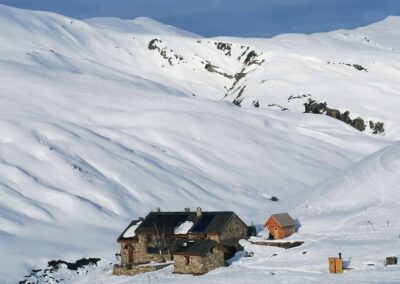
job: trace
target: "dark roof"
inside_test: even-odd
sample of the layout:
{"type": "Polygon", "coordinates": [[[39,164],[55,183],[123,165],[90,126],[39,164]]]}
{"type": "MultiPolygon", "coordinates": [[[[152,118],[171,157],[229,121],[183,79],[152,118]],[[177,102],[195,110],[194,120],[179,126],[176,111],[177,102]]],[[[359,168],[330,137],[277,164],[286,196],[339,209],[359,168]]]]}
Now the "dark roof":
{"type": "Polygon", "coordinates": [[[292,218],[288,213],[281,213],[277,214],[273,214],[270,218],[275,218],[276,220],[282,227],[295,226],[295,222],[292,218]]]}
{"type": "Polygon", "coordinates": [[[223,246],[218,244],[217,242],[210,240],[199,240],[197,241],[187,241],[183,243],[179,246],[177,248],[173,253],[175,255],[199,256],[203,256],[207,254],[212,248],[217,246],[218,247],[222,250],[224,250],[223,246]]]}
{"type": "Polygon", "coordinates": [[[243,225],[247,227],[247,226],[234,212],[226,211],[228,212],[221,211],[223,212],[203,212],[202,216],[194,226],[192,227],[191,232],[194,233],[214,233],[221,234],[226,226],[232,218],[236,217],[243,225]]]}
{"type": "Polygon", "coordinates": [[[242,246],[239,243],[240,239],[238,238],[230,238],[232,239],[221,240],[219,243],[223,245],[225,247],[234,247],[239,248],[242,246]]]}
{"type": "MultiPolygon", "coordinates": [[[[173,235],[174,229],[186,221],[190,221],[194,224],[189,232],[194,233],[212,233],[221,234],[226,226],[232,218],[236,217],[244,226],[248,227],[234,212],[224,211],[216,212],[203,212],[200,218],[196,217],[196,212],[150,212],[134,232],[137,233],[154,233],[158,234],[162,232],[173,235]]],[[[125,233],[132,224],[132,222],[123,232],[120,237],[125,233]]]]}
{"type": "Polygon", "coordinates": [[[138,223],[142,221],[140,220],[133,220],[121,234],[118,238],[117,240],[118,242],[126,240],[133,240],[134,238],[135,237],[131,237],[125,238],[124,236],[125,232],[133,226],[138,224],[138,223]]]}
{"type": "Polygon", "coordinates": [[[195,212],[150,212],[144,220],[136,230],[137,233],[141,232],[158,233],[164,232],[167,233],[173,233],[174,229],[184,222],[186,221],[190,221],[194,222],[196,214],[195,212]]]}

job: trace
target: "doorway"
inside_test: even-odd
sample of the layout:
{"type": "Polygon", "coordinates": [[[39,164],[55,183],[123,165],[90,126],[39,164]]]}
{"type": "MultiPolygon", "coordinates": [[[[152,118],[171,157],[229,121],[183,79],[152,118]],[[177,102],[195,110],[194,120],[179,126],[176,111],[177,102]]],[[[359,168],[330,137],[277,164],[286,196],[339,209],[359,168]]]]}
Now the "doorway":
{"type": "Polygon", "coordinates": [[[273,235],[273,239],[278,240],[276,239],[280,239],[278,227],[274,227],[273,235]]]}
{"type": "Polygon", "coordinates": [[[128,262],[129,264],[133,264],[134,262],[134,251],[132,247],[131,246],[128,250],[128,262]]]}

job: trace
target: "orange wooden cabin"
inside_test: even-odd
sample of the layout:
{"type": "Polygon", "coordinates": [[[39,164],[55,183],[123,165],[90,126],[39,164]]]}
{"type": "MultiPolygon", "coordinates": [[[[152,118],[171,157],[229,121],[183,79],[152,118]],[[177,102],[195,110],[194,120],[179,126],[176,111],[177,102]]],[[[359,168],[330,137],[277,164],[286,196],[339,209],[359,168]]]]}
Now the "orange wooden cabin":
{"type": "Polygon", "coordinates": [[[295,232],[295,222],[292,218],[288,213],[281,213],[279,214],[274,214],[269,217],[264,226],[265,227],[269,230],[271,240],[272,239],[282,239],[287,237],[291,235],[295,232]]]}
{"type": "Polygon", "coordinates": [[[332,273],[343,273],[343,260],[341,257],[341,253],[339,253],[339,258],[331,257],[329,259],[329,272],[332,273]]]}

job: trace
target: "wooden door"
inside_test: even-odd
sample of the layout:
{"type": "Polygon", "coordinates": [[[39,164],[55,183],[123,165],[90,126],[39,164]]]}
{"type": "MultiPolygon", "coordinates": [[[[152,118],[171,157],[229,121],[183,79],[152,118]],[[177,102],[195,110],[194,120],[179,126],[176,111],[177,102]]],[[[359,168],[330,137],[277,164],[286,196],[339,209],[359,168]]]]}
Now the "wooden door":
{"type": "Polygon", "coordinates": [[[130,248],[128,251],[128,262],[129,264],[133,264],[134,262],[134,253],[133,248],[130,248]]]}
{"type": "Polygon", "coordinates": [[[329,258],[329,272],[332,273],[336,273],[336,268],[335,259],[333,258],[329,258]]]}
{"type": "Polygon", "coordinates": [[[277,240],[277,239],[281,239],[280,234],[280,229],[278,227],[274,227],[274,239],[277,240]]]}
{"type": "Polygon", "coordinates": [[[335,259],[335,265],[336,273],[343,273],[343,259],[339,258],[340,259],[335,259]]]}

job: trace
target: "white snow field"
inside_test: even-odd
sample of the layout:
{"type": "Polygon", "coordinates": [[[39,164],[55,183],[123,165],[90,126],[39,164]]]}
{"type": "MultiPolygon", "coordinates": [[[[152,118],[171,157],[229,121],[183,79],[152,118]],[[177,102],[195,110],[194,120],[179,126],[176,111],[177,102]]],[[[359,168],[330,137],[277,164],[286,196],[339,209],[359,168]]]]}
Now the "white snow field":
{"type": "Polygon", "coordinates": [[[144,18],[127,21],[110,18],[98,18],[81,21],[50,13],[27,11],[0,5],[0,283],[16,283],[33,269],[44,268],[51,259],[71,261],[84,257],[101,257],[102,261],[85,276],[65,269],[58,273],[65,283],[318,283],[400,283],[400,266],[383,267],[385,256],[400,256],[400,115],[400,37],[400,18],[393,17],[364,28],[311,35],[284,35],[269,39],[205,38],[144,18]],[[263,224],[269,214],[287,211],[300,221],[302,227],[290,238],[305,241],[305,245],[287,250],[253,245],[243,240],[245,248],[254,252],[254,257],[235,256],[230,267],[216,269],[205,276],[173,275],[171,267],[152,273],[128,277],[114,277],[111,273],[118,247],[116,239],[131,220],[159,207],[164,211],[199,207],[205,210],[233,210],[248,223],[263,224]],[[324,115],[304,114],[304,103],[309,97],[343,112],[348,110],[352,119],[360,115],[365,121],[384,122],[384,134],[373,135],[371,129],[361,132],[347,124],[324,115]],[[353,269],[340,276],[327,274],[327,258],[342,252],[348,266],[353,269]],[[270,201],[273,196],[278,197],[278,202],[270,201]]]}

